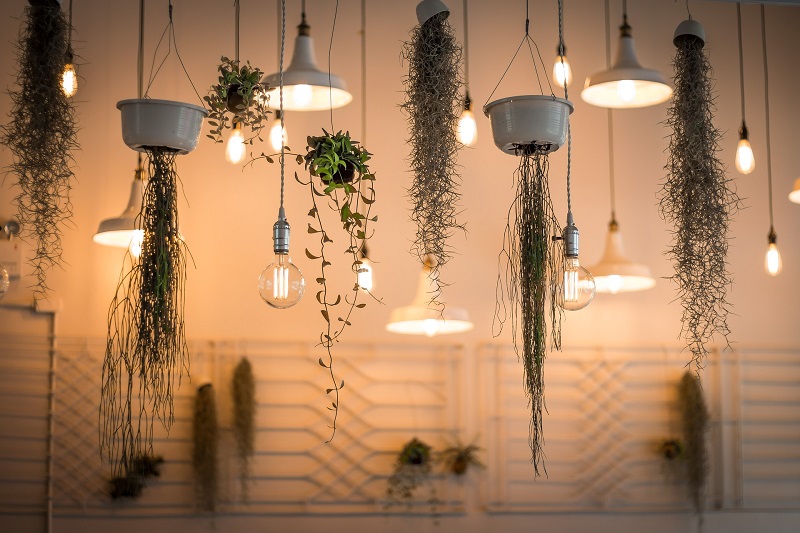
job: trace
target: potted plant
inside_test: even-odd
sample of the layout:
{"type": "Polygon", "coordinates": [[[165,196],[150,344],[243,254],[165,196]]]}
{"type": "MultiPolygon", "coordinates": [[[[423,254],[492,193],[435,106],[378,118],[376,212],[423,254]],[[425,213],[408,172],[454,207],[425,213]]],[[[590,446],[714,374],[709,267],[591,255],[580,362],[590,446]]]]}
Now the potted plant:
{"type": "MultiPolygon", "coordinates": [[[[432,447],[419,439],[414,437],[403,446],[394,463],[394,471],[388,480],[387,493],[387,507],[399,502],[403,502],[410,507],[413,502],[414,496],[417,489],[428,482],[432,471],[433,455],[432,447]]],[[[431,502],[435,502],[435,490],[431,485],[431,502]]]]}
{"type": "Polygon", "coordinates": [[[700,527],[703,523],[706,495],[706,488],[709,472],[709,456],[707,438],[709,415],[701,383],[698,376],[692,372],[686,371],[680,381],[678,389],[679,406],[681,414],[682,440],[685,445],[683,454],[688,493],[700,527]]]}
{"type": "Polygon", "coordinates": [[[123,498],[138,498],[146,484],[148,479],[154,477],[160,477],[160,467],[164,460],[162,456],[155,456],[148,454],[144,454],[136,457],[131,461],[124,475],[113,477],[109,483],[109,494],[111,498],[115,500],[123,498]]]}
{"type": "Polygon", "coordinates": [[[74,174],[70,166],[74,160],[73,152],[79,148],[77,137],[77,121],[74,105],[61,89],[65,57],[69,48],[70,26],[58,0],[29,0],[16,46],[18,62],[15,87],[9,90],[11,105],[8,123],[0,126],[0,143],[10,149],[13,161],[4,170],[16,177],[16,185],[19,190],[15,198],[18,218],[25,238],[30,239],[33,251],[29,261],[33,268],[34,283],[33,287],[35,299],[47,298],[47,272],[52,266],[62,266],[62,231],[73,215],[69,194],[74,174]]]}
{"type": "Polygon", "coordinates": [[[251,362],[246,358],[242,358],[235,368],[232,379],[233,413],[233,433],[236,444],[237,457],[239,464],[241,488],[245,499],[247,498],[247,482],[250,460],[254,452],[256,401],[255,393],[256,387],[251,362]]]}
{"type": "Polygon", "coordinates": [[[439,458],[447,471],[457,476],[464,476],[470,466],[485,468],[485,466],[480,460],[477,453],[482,449],[474,444],[465,446],[459,441],[454,445],[449,447],[439,453],[439,458]]]}
{"type": "Polygon", "coordinates": [[[117,107],[121,113],[122,134],[123,140],[131,149],[146,153],[151,147],[159,147],[169,149],[183,155],[187,154],[196,149],[204,119],[208,115],[208,111],[197,105],[176,101],[146,98],[119,100],[117,107]]]}
{"type": "Polygon", "coordinates": [[[259,68],[251,66],[249,62],[241,63],[223,56],[217,68],[219,75],[217,83],[211,86],[208,95],[203,98],[209,108],[208,124],[213,127],[207,136],[218,143],[222,142],[222,133],[227,127],[238,128],[248,127],[252,134],[245,137],[245,142],[252,143],[254,138],[259,138],[269,113],[268,104],[267,87],[260,82],[264,74],[259,68]]]}
{"type": "Polygon", "coordinates": [[[320,345],[326,350],[327,360],[319,359],[319,364],[329,371],[332,386],[325,391],[333,396],[329,408],[333,413],[331,440],[335,434],[339,405],[339,393],[345,383],[334,374],[332,349],[348,326],[352,325],[351,319],[353,311],[366,305],[361,300],[362,293],[372,294],[359,286],[359,274],[362,270],[362,258],[365,245],[371,235],[370,222],[377,222],[377,217],[369,215],[375,199],[374,182],[376,178],[367,165],[372,155],[356,141],[352,139],[349,132],[331,134],[323,129],[323,136],[308,136],[306,155],[298,157],[298,162],[303,161],[310,175],[309,181],[303,181],[295,173],[295,180],[309,188],[312,206],[308,214],[313,221],[309,223],[307,231],[319,237],[319,250],[305,250],[307,258],[321,261],[321,271],[316,280],[320,287],[316,296],[325,325],[320,335],[320,345]],[[326,203],[336,214],[337,222],[341,224],[345,234],[343,251],[349,258],[354,283],[351,290],[342,295],[329,287],[327,273],[332,264],[327,246],[334,242],[325,228],[323,213],[317,202],[319,197],[326,198],[326,203]],[[343,303],[338,318],[332,316],[335,307],[343,303]]]}

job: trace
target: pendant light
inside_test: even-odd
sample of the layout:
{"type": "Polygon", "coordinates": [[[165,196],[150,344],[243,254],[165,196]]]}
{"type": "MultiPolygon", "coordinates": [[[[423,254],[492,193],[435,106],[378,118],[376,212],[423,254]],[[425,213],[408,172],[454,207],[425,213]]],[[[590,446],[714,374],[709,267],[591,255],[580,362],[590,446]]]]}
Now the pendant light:
{"type": "Polygon", "coordinates": [[[556,50],[556,56],[553,68],[553,82],[560,88],[565,89],[571,85],[573,77],[571,68],[567,58],[565,43],[560,42],[556,50]]]}
{"type": "Polygon", "coordinates": [[[288,138],[283,120],[283,115],[280,110],[276,110],[274,121],[269,133],[270,145],[275,151],[279,151],[282,145],[288,145],[288,138]]]}
{"type": "MultiPolygon", "coordinates": [[[[234,165],[240,164],[244,159],[246,155],[246,145],[241,122],[234,117],[231,131],[228,136],[225,149],[225,157],[227,162],[234,165]]],[[[239,51],[239,40],[240,4],[239,0],[234,0],[235,16],[235,63],[238,68],[240,58],[239,51]]]]}
{"type": "Polygon", "coordinates": [[[474,146],[477,141],[477,126],[474,114],[472,110],[472,102],[469,92],[469,63],[468,10],[467,0],[464,0],[463,4],[464,18],[464,53],[465,85],[466,89],[463,109],[458,122],[457,131],[457,135],[460,142],[466,146],[474,146]]]}
{"type": "MultiPolygon", "coordinates": [[[[342,107],[352,102],[352,96],[347,90],[346,85],[343,79],[329,72],[324,72],[317,67],[315,57],[313,40],[310,35],[310,27],[306,22],[305,0],[302,1],[301,23],[298,27],[298,34],[296,38],[294,52],[289,67],[282,73],[283,85],[283,100],[282,110],[299,111],[315,111],[342,107]]],[[[280,73],[275,73],[265,77],[262,82],[273,88],[268,94],[273,98],[277,98],[280,80],[280,73]]]]}
{"type": "MultiPolygon", "coordinates": [[[[623,22],[620,28],[620,38],[616,61],[610,69],[594,74],[586,79],[585,87],[581,95],[583,100],[590,104],[602,107],[617,108],[635,108],[651,106],[664,102],[672,95],[672,89],[660,72],[642,67],[637,59],[632,34],[632,29],[627,20],[627,1],[623,0],[623,22]]],[[[609,22],[606,27],[609,33],[609,22]]]]}
{"type": "Polygon", "coordinates": [[[782,270],[782,261],[780,253],[777,246],[777,235],[774,229],[774,223],[772,193],[771,152],[770,133],[769,86],[768,75],[767,47],[765,13],[764,5],[762,3],[761,8],[762,43],[764,66],[765,90],[765,109],[766,131],[767,164],[768,184],[768,199],[770,226],[768,234],[768,248],[766,253],[764,266],[767,273],[774,277],[780,274],[782,270]]]}
{"type": "Polygon", "coordinates": [[[800,204],[800,178],[795,180],[792,192],[789,193],[788,197],[791,202],[795,203],[800,204]]]}
{"type": "Polygon", "coordinates": [[[93,237],[93,241],[98,244],[115,247],[129,248],[133,256],[138,258],[140,253],[143,240],[143,231],[136,228],[136,220],[141,210],[144,185],[144,172],[141,153],[139,153],[137,165],[134,175],[128,205],[119,216],[103,220],[99,225],[97,233],[93,237]]]}
{"type": "Polygon", "coordinates": [[[738,172],[746,175],[751,173],[755,167],[754,155],[748,137],[748,130],[745,119],[745,99],[743,65],[743,49],[742,38],[741,15],[741,5],[737,1],[737,26],[738,30],[739,62],[740,86],[742,117],[742,124],[739,133],[740,138],[737,147],[735,159],[735,166],[738,172]]]}
{"type": "MultiPolygon", "coordinates": [[[[629,292],[645,290],[653,287],[656,283],[647,266],[635,263],[625,256],[622,237],[616,217],[614,148],[613,137],[613,111],[609,108],[607,112],[609,163],[609,172],[611,215],[604,253],[599,262],[590,268],[594,278],[597,292],[616,294],[622,292],[629,292]]],[[[605,1],[606,31],[606,65],[610,67],[610,20],[609,1],[605,1]]]]}
{"type": "Polygon", "coordinates": [[[70,0],[68,15],[68,28],[69,34],[68,43],[65,55],[65,65],[62,75],[61,88],[66,97],[72,97],[77,92],[78,86],[78,80],[76,70],[74,64],[74,53],[71,45],[71,41],[73,30],[72,22],[73,0],[70,0]]]}
{"type": "MultiPolygon", "coordinates": [[[[368,88],[367,81],[366,40],[366,0],[361,0],[361,47],[360,51],[361,67],[361,122],[363,145],[367,145],[367,92],[368,88]]],[[[364,242],[360,252],[360,264],[358,264],[357,279],[357,283],[359,288],[369,293],[373,290],[374,285],[373,272],[373,267],[369,259],[366,242],[364,242]]]]}
{"type": "MultiPolygon", "coordinates": [[[[263,270],[258,281],[259,294],[264,301],[273,308],[282,309],[291,307],[298,303],[302,297],[305,289],[305,281],[301,271],[293,264],[289,255],[290,233],[290,226],[286,218],[284,206],[285,162],[285,144],[281,142],[280,151],[280,202],[278,218],[273,227],[273,243],[274,261],[263,270]]],[[[284,72],[283,68],[285,25],[285,0],[281,0],[281,42],[279,62],[278,84],[278,93],[280,112],[283,113],[284,101],[284,72]]]]}
{"type": "Polygon", "coordinates": [[[446,305],[443,310],[431,302],[432,298],[442,291],[438,282],[438,271],[434,268],[437,263],[433,255],[429,254],[425,259],[423,269],[420,275],[416,294],[410,305],[394,309],[390,316],[390,321],[386,326],[386,330],[393,333],[416,335],[424,335],[431,337],[436,335],[466,332],[473,329],[474,325],[470,320],[466,309],[446,305]]]}

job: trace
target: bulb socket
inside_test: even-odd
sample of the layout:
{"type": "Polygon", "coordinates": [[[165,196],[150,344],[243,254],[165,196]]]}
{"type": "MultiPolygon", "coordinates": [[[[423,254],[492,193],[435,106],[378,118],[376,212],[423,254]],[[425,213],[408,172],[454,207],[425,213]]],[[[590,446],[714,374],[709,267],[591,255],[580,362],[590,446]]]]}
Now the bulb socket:
{"type": "Polygon", "coordinates": [[[749,138],[749,131],[744,121],[743,121],[740,129],[739,130],[740,140],[748,140],[749,138]]]}
{"type": "Polygon", "coordinates": [[[578,229],[574,224],[574,223],[571,211],[567,216],[567,224],[562,233],[562,239],[564,243],[564,253],[567,258],[576,258],[579,254],[579,233],[578,229]]]}
{"type": "Polygon", "coordinates": [[[281,206],[279,213],[279,217],[273,227],[273,251],[277,254],[289,254],[290,232],[290,226],[285,217],[284,209],[281,206]]]}
{"type": "Polygon", "coordinates": [[[776,244],[777,239],[777,235],[774,229],[774,227],[771,227],[769,232],[768,235],[768,244],[773,245],[771,244],[776,244]]]}

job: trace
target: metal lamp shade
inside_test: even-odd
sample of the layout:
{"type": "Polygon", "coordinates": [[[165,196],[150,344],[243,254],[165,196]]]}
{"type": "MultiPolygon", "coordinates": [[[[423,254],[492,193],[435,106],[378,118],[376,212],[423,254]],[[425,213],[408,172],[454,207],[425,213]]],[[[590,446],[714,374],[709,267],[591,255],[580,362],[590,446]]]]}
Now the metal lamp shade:
{"type": "Polygon", "coordinates": [[[795,180],[792,192],[790,192],[788,196],[790,201],[794,203],[800,204],[800,178],[795,180]]]}
{"type": "Polygon", "coordinates": [[[616,294],[616,293],[640,291],[652,288],[656,282],[647,266],[635,263],[625,257],[622,237],[613,221],[609,228],[604,254],[597,264],[589,268],[594,278],[597,292],[616,294]]]}
{"type": "Polygon", "coordinates": [[[143,188],[143,181],[140,179],[134,179],[131,188],[130,198],[128,204],[123,213],[116,217],[103,220],[100,224],[97,233],[92,237],[95,243],[107,246],[127,248],[130,244],[137,231],[142,231],[136,229],[136,219],[140,213],[142,204],[143,188]]]}

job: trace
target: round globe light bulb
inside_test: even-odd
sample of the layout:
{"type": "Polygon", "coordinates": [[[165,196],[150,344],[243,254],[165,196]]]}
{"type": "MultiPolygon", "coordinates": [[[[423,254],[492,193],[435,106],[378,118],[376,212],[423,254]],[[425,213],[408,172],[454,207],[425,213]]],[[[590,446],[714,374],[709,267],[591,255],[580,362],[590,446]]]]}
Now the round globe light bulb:
{"type": "Polygon", "coordinates": [[[563,288],[558,303],[566,310],[574,311],[582,309],[590,304],[596,292],[596,285],[593,277],[590,272],[581,266],[577,257],[568,257],[566,261],[563,284],[563,288]]]}
{"type": "Polygon", "coordinates": [[[241,163],[245,156],[246,152],[246,147],[244,137],[240,123],[236,123],[228,138],[225,153],[226,161],[232,164],[237,164],[241,163]]]}
{"type": "Polygon", "coordinates": [[[735,166],[738,172],[742,174],[749,174],[755,169],[755,164],[753,151],[750,143],[748,139],[742,139],[738,142],[735,159],[735,166]]]}
{"type": "Polygon", "coordinates": [[[292,93],[292,103],[295,108],[306,108],[310,106],[312,102],[313,94],[312,87],[307,84],[299,84],[294,86],[292,93]]]}
{"type": "Polygon", "coordinates": [[[477,140],[477,126],[474,114],[470,109],[464,109],[459,119],[458,124],[457,135],[460,142],[466,146],[474,146],[477,140]]]}
{"type": "Polygon", "coordinates": [[[10,286],[9,276],[8,272],[2,264],[0,264],[0,300],[4,297],[8,291],[10,286]]]}
{"type": "Polygon", "coordinates": [[[305,288],[305,280],[299,268],[293,264],[288,254],[276,253],[273,262],[264,269],[259,278],[259,293],[262,299],[270,306],[279,309],[289,308],[298,303],[302,298],[305,288]]]}
{"type": "Polygon", "coordinates": [[[770,275],[774,277],[780,274],[783,266],[781,256],[776,243],[772,242],[769,243],[765,258],[765,271],[770,275]]]}
{"type": "Polygon", "coordinates": [[[64,68],[62,75],[61,88],[66,97],[72,97],[77,92],[78,82],[76,71],[74,65],[71,63],[67,63],[64,68]]]}
{"type": "Polygon", "coordinates": [[[556,57],[553,69],[553,80],[556,85],[562,88],[567,88],[572,82],[572,77],[573,79],[571,68],[566,56],[559,56],[556,57]]]}

